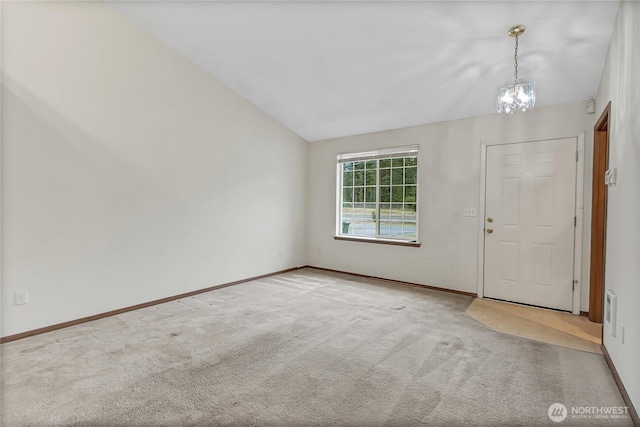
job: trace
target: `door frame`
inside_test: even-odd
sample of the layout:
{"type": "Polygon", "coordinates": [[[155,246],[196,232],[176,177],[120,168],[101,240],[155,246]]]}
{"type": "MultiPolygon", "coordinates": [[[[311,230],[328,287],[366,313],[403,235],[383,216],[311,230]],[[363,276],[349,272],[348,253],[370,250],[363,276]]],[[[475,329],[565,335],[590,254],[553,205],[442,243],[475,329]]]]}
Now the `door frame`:
{"type": "Polygon", "coordinates": [[[572,304],[572,314],[580,316],[582,279],[582,262],[584,195],[584,171],[585,161],[584,157],[585,141],[585,131],[576,136],[558,137],[530,140],[491,142],[481,142],[480,157],[480,194],[478,214],[478,255],[477,278],[477,298],[484,298],[484,253],[485,227],[486,169],[487,147],[491,146],[524,143],[531,143],[564,139],[575,139],[577,143],[578,158],[576,168],[576,180],[575,209],[576,223],[574,237],[574,263],[573,267],[574,285],[572,304]]]}
{"type": "Polygon", "coordinates": [[[590,321],[603,324],[605,277],[607,210],[608,187],[603,182],[604,173],[609,167],[609,127],[611,111],[611,102],[609,102],[603,111],[594,128],[592,191],[592,211],[591,236],[589,306],[588,317],[590,321]]]}

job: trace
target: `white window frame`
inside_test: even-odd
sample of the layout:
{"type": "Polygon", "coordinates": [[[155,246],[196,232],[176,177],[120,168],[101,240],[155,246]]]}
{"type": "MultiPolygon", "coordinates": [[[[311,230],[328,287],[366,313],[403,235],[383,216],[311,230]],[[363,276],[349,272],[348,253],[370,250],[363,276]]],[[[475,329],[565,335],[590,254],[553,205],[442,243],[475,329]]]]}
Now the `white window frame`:
{"type": "MultiPolygon", "coordinates": [[[[392,243],[396,242],[413,246],[419,246],[419,173],[419,145],[406,146],[378,149],[374,151],[342,153],[337,155],[337,162],[336,221],[335,238],[340,239],[372,241],[381,243],[388,242],[392,243]],[[389,159],[405,158],[403,157],[416,157],[416,185],[415,237],[396,236],[384,235],[379,234],[380,230],[380,225],[377,221],[375,231],[375,237],[362,235],[350,234],[342,234],[343,202],[343,163],[376,160],[378,161],[376,169],[376,217],[380,220],[380,205],[388,203],[391,205],[395,204],[390,200],[384,203],[380,199],[380,187],[385,185],[380,184],[380,172],[379,161],[389,159]]],[[[408,185],[403,182],[403,186],[408,185]]],[[[406,204],[403,199],[403,204],[406,204]]]]}

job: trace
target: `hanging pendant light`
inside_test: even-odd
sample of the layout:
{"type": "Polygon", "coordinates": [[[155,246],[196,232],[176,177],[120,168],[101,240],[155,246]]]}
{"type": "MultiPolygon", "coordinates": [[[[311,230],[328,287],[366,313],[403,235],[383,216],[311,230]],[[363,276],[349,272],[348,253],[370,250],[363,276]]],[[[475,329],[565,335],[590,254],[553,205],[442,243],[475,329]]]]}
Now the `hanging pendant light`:
{"type": "Polygon", "coordinates": [[[516,111],[526,111],[534,107],[535,101],[535,81],[518,77],[518,37],[524,33],[526,28],[524,25],[517,25],[509,29],[509,35],[515,38],[514,73],[514,79],[505,81],[498,89],[497,104],[497,112],[510,114],[516,111]]]}

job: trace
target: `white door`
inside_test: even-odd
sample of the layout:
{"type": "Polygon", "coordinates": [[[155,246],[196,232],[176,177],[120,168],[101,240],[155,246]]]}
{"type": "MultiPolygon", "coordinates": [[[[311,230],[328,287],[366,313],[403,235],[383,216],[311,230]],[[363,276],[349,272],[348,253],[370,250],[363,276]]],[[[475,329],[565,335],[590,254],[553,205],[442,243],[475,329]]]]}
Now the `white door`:
{"type": "Polygon", "coordinates": [[[572,307],[574,251],[576,171],[576,138],[535,142],[488,146],[486,160],[485,241],[484,248],[484,296],[504,300],[570,311],[572,307]]]}

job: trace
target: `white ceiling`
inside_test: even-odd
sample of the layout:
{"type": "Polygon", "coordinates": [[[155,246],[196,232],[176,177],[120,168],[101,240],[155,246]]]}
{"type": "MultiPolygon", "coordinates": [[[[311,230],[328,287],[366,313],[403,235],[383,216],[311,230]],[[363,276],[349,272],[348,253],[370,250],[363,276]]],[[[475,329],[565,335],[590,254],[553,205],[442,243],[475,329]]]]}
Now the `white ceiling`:
{"type": "Polygon", "coordinates": [[[507,35],[508,27],[522,23],[528,30],[520,39],[519,75],[537,80],[536,107],[588,99],[595,96],[618,7],[618,1],[475,1],[439,2],[249,2],[177,1],[109,2],[115,9],[217,78],[271,116],[308,141],[372,132],[495,113],[496,90],[499,84],[513,75],[514,39],[507,35]]]}

